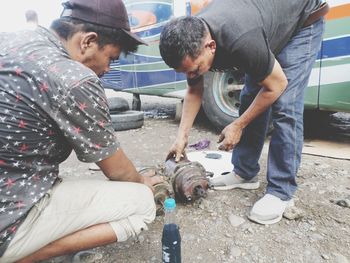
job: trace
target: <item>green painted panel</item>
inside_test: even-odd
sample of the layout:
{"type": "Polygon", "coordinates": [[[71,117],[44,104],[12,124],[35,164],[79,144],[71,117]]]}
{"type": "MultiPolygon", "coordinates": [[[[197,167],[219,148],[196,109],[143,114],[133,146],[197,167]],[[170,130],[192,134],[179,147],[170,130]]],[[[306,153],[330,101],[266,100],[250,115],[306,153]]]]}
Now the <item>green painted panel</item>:
{"type": "Polygon", "coordinates": [[[319,68],[321,64],[321,62],[320,61],[316,61],[313,66],[313,68],[319,68]]]}
{"type": "Polygon", "coordinates": [[[323,60],[322,63],[322,67],[334,66],[339,65],[350,64],[350,57],[348,58],[338,58],[330,60],[323,60]]]}
{"type": "Polygon", "coordinates": [[[135,70],[138,71],[147,71],[162,70],[169,69],[169,67],[163,62],[160,62],[156,63],[146,64],[140,65],[136,64],[135,66],[135,70]]]}
{"type": "Polygon", "coordinates": [[[327,21],[324,36],[324,38],[336,37],[337,36],[344,35],[348,35],[350,32],[350,17],[348,17],[344,18],[327,21]]]}
{"type": "Polygon", "coordinates": [[[146,95],[155,95],[157,96],[172,97],[167,94],[168,92],[172,92],[182,90],[187,88],[187,82],[185,81],[181,81],[183,82],[179,82],[174,85],[174,83],[169,84],[159,85],[152,87],[148,87],[140,89],[132,89],[122,90],[125,92],[132,93],[136,93],[146,95]]]}
{"type": "Polygon", "coordinates": [[[318,106],[318,86],[311,86],[306,89],[304,101],[304,107],[307,109],[316,109],[318,106]]]}
{"type": "Polygon", "coordinates": [[[320,88],[320,92],[319,107],[321,110],[340,111],[346,112],[350,112],[350,82],[343,82],[345,83],[330,84],[326,85],[322,85],[320,88]]]}
{"type": "Polygon", "coordinates": [[[182,90],[187,88],[187,82],[186,80],[182,82],[177,82],[175,86],[175,90],[182,90]]]}
{"type": "Polygon", "coordinates": [[[162,96],[166,93],[171,91],[172,93],[174,90],[174,84],[172,83],[173,84],[158,85],[153,87],[149,87],[145,89],[141,89],[142,93],[142,94],[149,95],[153,95],[162,96]]]}
{"type": "Polygon", "coordinates": [[[131,65],[124,65],[120,66],[120,69],[126,71],[134,71],[134,65],[133,64],[131,65]]]}
{"type": "Polygon", "coordinates": [[[148,44],[148,46],[142,45],[139,46],[137,53],[139,54],[151,56],[155,56],[160,57],[159,46],[159,37],[158,35],[157,40],[148,39],[144,39],[148,44]]]}
{"type": "Polygon", "coordinates": [[[156,71],[168,69],[170,68],[163,62],[158,62],[156,63],[142,64],[124,65],[120,66],[121,71],[122,70],[129,71],[156,71]]]}

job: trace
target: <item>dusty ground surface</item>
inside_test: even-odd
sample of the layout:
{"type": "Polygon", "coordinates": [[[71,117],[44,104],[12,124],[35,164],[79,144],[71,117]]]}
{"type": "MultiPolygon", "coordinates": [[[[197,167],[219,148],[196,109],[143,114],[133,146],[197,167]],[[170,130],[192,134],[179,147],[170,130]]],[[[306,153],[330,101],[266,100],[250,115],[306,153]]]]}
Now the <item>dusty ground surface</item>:
{"type": "MultiPolygon", "coordinates": [[[[206,263],[225,262],[249,262],[270,263],[305,262],[310,263],[323,262],[350,263],[350,208],[345,206],[350,199],[350,161],[303,154],[298,179],[299,189],[296,194],[295,199],[298,211],[274,225],[264,226],[250,222],[246,216],[254,202],[264,194],[267,155],[265,150],[262,156],[260,177],[261,187],[257,190],[209,191],[208,196],[204,199],[191,205],[178,204],[177,216],[182,238],[182,262],[187,263],[202,262],[206,263]]],[[[178,123],[174,121],[175,105],[179,100],[142,97],[143,103],[142,108],[146,113],[145,125],[140,129],[118,132],[117,134],[124,150],[137,167],[153,166],[164,163],[165,156],[176,135],[178,123]]],[[[149,231],[142,233],[138,241],[131,240],[123,243],[118,243],[90,250],[90,254],[84,253],[57,258],[46,262],[129,262],[133,263],[150,262],[161,262],[161,247],[162,217],[158,217],[149,227],[149,231]]],[[[190,143],[195,143],[203,139],[209,139],[211,143],[209,149],[216,150],[218,133],[208,124],[205,118],[198,118],[190,136],[190,143]]],[[[73,154],[61,167],[62,174],[79,177],[102,176],[99,172],[88,170],[89,164],[79,163],[73,154]]],[[[350,143],[346,137],[340,137],[344,143],[350,143]]]]}

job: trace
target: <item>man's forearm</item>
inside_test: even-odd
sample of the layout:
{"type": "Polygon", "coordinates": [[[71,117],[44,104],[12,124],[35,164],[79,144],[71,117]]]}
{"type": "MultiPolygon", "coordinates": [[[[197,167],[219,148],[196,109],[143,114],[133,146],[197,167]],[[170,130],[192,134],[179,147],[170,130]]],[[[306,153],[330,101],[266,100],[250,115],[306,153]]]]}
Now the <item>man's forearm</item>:
{"type": "Polygon", "coordinates": [[[267,90],[264,88],[262,88],[256,97],[253,102],[243,114],[236,120],[236,124],[240,126],[242,128],[244,128],[257,117],[268,109],[278,98],[281,94],[280,92],[274,92],[267,90]]]}
{"type": "Polygon", "coordinates": [[[185,138],[187,138],[189,135],[190,130],[193,124],[194,120],[200,109],[201,105],[203,90],[203,78],[196,86],[190,87],[188,89],[184,100],[181,121],[179,127],[178,136],[185,138]]]}
{"type": "Polygon", "coordinates": [[[133,165],[132,166],[127,164],[128,163],[124,163],[124,169],[117,170],[117,169],[107,175],[106,175],[110,180],[115,181],[125,181],[132,182],[143,183],[143,177],[138,173],[133,165]]]}
{"type": "Polygon", "coordinates": [[[276,59],[275,61],[274,68],[270,75],[264,80],[260,83],[262,87],[258,94],[252,103],[248,108],[235,122],[235,124],[240,126],[241,128],[245,128],[248,124],[265,111],[279,98],[286,88],[288,84],[286,77],[280,65],[276,59]]]}
{"type": "Polygon", "coordinates": [[[97,163],[97,164],[101,169],[107,178],[114,181],[125,181],[143,183],[143,177],[138,173],[136,169],[132,163],[125,154],[122,149],[118,149],[113,155],[108,158],[97,163]]]}

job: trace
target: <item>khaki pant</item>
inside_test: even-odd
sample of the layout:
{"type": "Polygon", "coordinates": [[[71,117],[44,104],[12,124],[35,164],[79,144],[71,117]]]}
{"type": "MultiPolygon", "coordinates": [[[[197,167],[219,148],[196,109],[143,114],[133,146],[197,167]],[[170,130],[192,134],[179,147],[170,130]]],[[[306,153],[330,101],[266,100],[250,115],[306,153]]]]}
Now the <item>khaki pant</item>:
{"type": "Polygon", "coordinates": [[[30,211],[27,217],[18,230],[4,254],[0,259],[0,263],[7,262],[13,262],[22,258],[38,250],[48,244],[72,233],[96,224],[105,223],[109,222],[116,234],[118,241],[125,241],[130,237],[138,235],[142,230],[147,229],[146,225],[154,220],[156,211],[152,192],[148,187],[142,184],[126,182],[116,182],[105,180],[75,180],[65,179],[55,185],[52,190],[45,195],[30,211]]]}

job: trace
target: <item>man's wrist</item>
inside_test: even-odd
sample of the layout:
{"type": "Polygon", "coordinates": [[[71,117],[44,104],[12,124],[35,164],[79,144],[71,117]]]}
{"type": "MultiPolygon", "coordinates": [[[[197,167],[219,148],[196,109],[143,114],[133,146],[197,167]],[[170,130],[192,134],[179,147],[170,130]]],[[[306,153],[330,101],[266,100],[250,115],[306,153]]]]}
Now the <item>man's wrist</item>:
{"type": "Polygon", "coordinates": [[[137,181],[140,183],[144,184],[145,180],[144,176],[143,176],[138,173],[139,180],[137,181]]]}
{"type": "Polygon", "coordinates": [[[177,140],[187,141],[189,136],[188,134],[180,134],[177,136],[177,140]]]}
{"type": "Polygon", "coordinates": [[[248,124],[242,117],[240,117],[234,121],[233,124],[239,128],[243,130],[248,124]]]}

